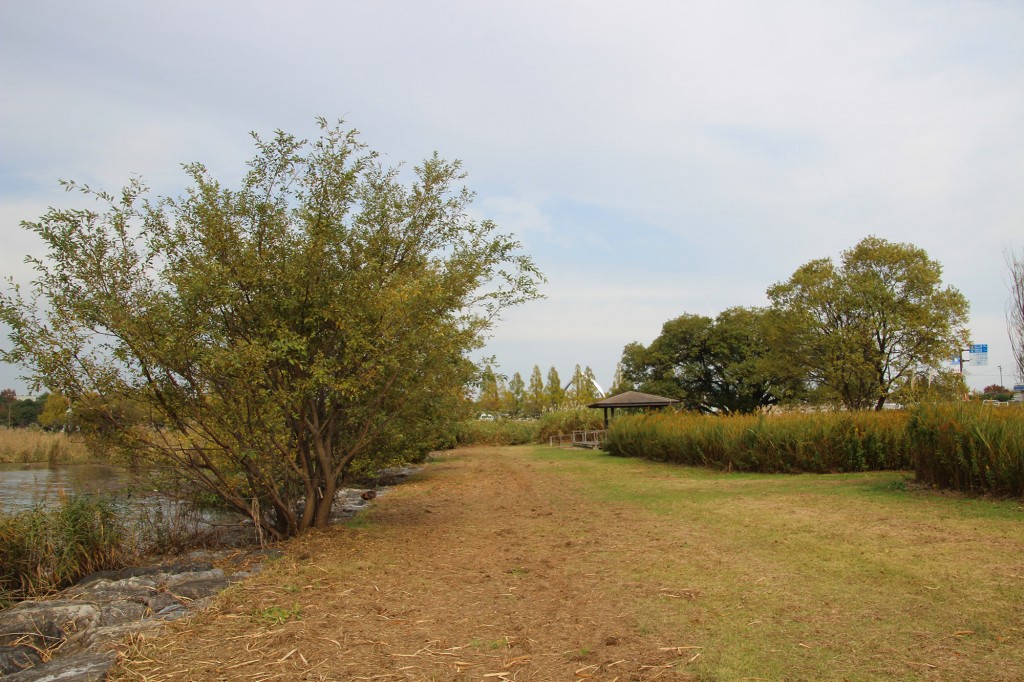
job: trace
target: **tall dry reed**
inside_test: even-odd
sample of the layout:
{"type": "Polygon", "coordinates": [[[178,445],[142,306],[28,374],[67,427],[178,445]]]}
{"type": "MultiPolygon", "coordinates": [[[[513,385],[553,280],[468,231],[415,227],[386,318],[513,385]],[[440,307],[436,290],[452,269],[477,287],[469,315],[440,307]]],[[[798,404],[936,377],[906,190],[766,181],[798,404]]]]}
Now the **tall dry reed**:
{"type": "Polygon", "coordinates": [[[1024,498],[1024,405],[1000,408],[974,403],[923,406],[914,411],[907,428],[911,435],[912,461],[919,481],[941,487],[970,492],[980,492],[1024,498]]]}
{"type": "Polygon", "coordinates": [[[126,536],[112,500],[82,496],[63,499],[56,509],[48,509],[41,506],[14,514],[0,515],[0,604],[55,591],[92,572],[123,566],[127,559],[126,536]]]}
{"type": "Polygon", "coordinates": [[[80,438],[70,436],[61,432],[54,433],[35,428],[0,428],[0,463],[40,463],[44,462],[60,464],[94,462],[102,459],[94,454],[80,438]]]}
{"type": "Polygon", "coordinates": [[[643,457],[656,460],[728,470],[771,473],[780,472],[815,472],[820,473],[909,468],[910,463],[905,425],[908,415],[898,412],[877,413],[842,413],[788,414],[775,416],[749,415],[728,416],[666,413],[622,416],[613,422],[605,448],[613,455],[643,457]]]}

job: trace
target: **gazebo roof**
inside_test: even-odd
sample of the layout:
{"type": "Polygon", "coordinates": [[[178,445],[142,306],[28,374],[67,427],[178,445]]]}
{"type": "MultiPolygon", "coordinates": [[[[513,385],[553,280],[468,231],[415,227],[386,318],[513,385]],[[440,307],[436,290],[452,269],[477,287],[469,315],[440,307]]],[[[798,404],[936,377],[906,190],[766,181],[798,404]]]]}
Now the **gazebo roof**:
{"type": "Polygon", "coordinates": [[[640,407],[663,407],[680,402],[678,400],[655,395],[633,391],[629,391],[605,399],[590,405],[587,407],[594,408],[617,408],[640,407]]]}

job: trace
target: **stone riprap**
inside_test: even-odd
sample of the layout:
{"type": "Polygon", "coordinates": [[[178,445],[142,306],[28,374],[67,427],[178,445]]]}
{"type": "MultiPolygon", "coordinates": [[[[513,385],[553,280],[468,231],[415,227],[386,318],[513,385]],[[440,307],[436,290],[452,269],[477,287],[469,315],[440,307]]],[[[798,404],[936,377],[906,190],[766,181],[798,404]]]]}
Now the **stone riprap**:
{"type": "Polygon", "coordinates": [[[6,682],[83,681],[102,680],[113,663],[116,647],[128,634],[152,630],[207,605],[212,597],[230,585],[258,571],[263,559],[282,555],[278,549],[248,550],[195,551],[173,563],[94,573],[49,600],[25,601],[0,613],[0,674],[6,682]],[[228,569],[213,566],[216,560],[228,569]]]}

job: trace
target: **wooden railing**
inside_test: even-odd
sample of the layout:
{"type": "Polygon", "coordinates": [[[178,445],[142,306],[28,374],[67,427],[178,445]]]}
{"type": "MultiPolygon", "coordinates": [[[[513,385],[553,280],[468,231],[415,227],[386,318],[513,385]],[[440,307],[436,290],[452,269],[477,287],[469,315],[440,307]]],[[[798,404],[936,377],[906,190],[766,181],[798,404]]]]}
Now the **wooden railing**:
{"type": "Polygon", "coordinates": [[[554,446],[558,446],[569,445],[581,447],[598,447],[606,438],[606,430],[584,430],[582,431],[575,431],[570,434],[557,434],[549,438],[549,445],[554,446]]]}

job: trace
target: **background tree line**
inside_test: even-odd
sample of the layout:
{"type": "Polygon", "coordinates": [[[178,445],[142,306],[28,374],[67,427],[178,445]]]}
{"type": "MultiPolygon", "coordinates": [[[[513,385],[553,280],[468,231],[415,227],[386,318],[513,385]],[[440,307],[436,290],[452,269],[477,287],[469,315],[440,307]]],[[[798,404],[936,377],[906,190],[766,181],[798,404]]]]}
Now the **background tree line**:
{"type": "Polygon", "coordinates": [[[769,306],[758,308],[731,308],[712,318],[688,313],[665,323],[661,334],[648,346],[635,342],[625,346],[620,367],[624,386],[679,399],[686,408],[703,412],[746,413],[781,403],[832,403],[852,410],[881,409],[891,399],[909,403],[935,397],[964,396],[967,391],[961,375],[949,371],[949,363],[968,343],[968,302],[957,289],[941,284],[942,267],[917,246],[869,237],[842,253],[838,263],[826,258],[813,260],[797,269],[789,279],[767,288],[769,306]]]}
{"type": "Polygon", "coordinates": [[[577,363],[570,379],[563,383],[555,366],[550,367],[545,378],[538,365],[534,365],[528,383],[524,381],[520,373],[516,371],[510,379],[495,372],[489,364],[484,367],[474,405],[477,412],[492,415],[505,415],[516,418],[524,417],[531,418],[537,417],[546,412],[584,407],[601,399],[594,372],[589,366],[583,368],[577,363]]]}

